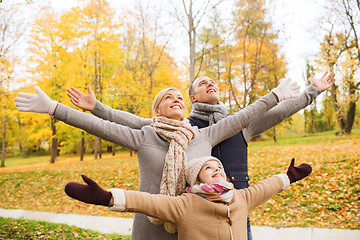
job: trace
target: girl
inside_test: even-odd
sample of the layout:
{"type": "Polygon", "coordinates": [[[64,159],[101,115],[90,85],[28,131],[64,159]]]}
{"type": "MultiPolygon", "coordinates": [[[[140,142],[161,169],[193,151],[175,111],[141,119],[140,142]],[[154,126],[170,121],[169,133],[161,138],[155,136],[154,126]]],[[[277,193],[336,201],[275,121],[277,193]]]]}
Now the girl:
{"type": "Polygon", "coordinates": [[[294,165],[294,158],[291,162],[286,174],[279,174],[264,180],[248,188],[239,190],[235,190],[231,182],[227,182],[226,176],[221,162],[217,158],[210,156],[192,160],[187,163],[185,171],[187,183],[191,186],[187,192],[177,197],[173,197],[162,195],[156,195],[135,191],[129,191],[121,189],[110,189],[110,191],[106,191],[99,187],[97,183],[84,175],[81,176],[87,184],[85,185],[73,182],[68,183],[65,187],[65,191],[68,196],[87,203],[100,205],[109,206],[109,210],[117,211],[140,212],[172,223],[176,225],[178,229],[178,238],[182,240],[199,239],[217,240],[224,239],[234,239],[247,240],[247,218],[249,211],[263,202],[275,194],[285,190],[292,183],[302,179],[309,175],[312,170],[311,166],[307,164],[302,164],[296,167],[294,165]]]}

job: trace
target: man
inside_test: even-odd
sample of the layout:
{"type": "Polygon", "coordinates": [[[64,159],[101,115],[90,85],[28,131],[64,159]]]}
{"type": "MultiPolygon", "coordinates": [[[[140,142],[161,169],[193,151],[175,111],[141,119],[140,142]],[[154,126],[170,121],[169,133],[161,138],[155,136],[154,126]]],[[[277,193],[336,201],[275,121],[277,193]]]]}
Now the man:
{"type": "MultiPolygon", "coordinates": [[[[236,189],[248,188],[249,184],[247,157],[247,142],[253,137],[275,126],[290,116],[309,105],[319,94],[329,88],[334,82],[334,73],[325,72],[321,79],[315,79],[313,75],[310,80],[312,84],[307,87],[303,93],[297,98],[284,101],[253,122],[243,130],[234,136],[222,142],[212,149],[212,155],[220,159],[223,164],[227,175],[233,183],[236,189]]],[[[192,108],[189,119],[191,124],[202,128],[215,123],[228,116],[226,108],[219,100],[219,89],[214,81],[207,77],[198,77],[191,85],[189,91],[189,96],[192,103],[192,108]]],[[[88,85],[88,95],[81,92],[74,88],[68,90],[68,95],[73,104],[85,110],[89,110],[97,117],[127,126],[138,129],[146,125],[151,124],[152,120],[138,117],[132,114],[126,112],[115,110],[104,105],[97,101],[94,94],[88,85]]],[[[248,239],[252,239],[250,224],[248,219],[248,239]]]]}

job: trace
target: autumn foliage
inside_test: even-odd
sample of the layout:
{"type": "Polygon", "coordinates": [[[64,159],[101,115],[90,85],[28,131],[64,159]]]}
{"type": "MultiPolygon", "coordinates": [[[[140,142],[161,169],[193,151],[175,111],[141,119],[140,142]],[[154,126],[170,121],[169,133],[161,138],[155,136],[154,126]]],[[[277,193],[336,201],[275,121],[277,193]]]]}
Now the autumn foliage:
{"type": "MultiPolygon", "coordinates": [[[[356,134],[351,137],[324,137],[321,143],[310,144],[289,145],[269,144],[272,146],[265,146],[261,143],[250,143],[249,158],[250,184],[254,184],[259,181],[275,174],[286,172],[290,161],[294,156],[297,165],[303,162],[311,164],[314,171],[305,179],[293,184],[285,191],[277,195],[250,212],[250,218],[253,225],[264,225],[280,227],[296,226],[301,227],[316,227],[360,229],[359,221],[360,211],[359,197],[360,189],[360,152],[358,147],[360,143],[360,135],[356,134]]],[[[1,208],[34,210],[67,213],[72,213],[109,216],[134,216],[129,213],[116,213],[107,211],[105,207],[89,205],[69,198],[64,192],[64,187],[67,182],[72,181],[82,182],[80,174],[84,174],[96,180],[100,185],[106,189],[114,187],[137,190],[139,179],[137,157],[129,157],[128,153],[114,156],[108,156],[100,160],[85,159],[82,163],[75,157],[70,156],[53,164],[45,163],[15,165],[4,169],[0,169],[0,195],[1,193],[0,204],[1,208]]]]}

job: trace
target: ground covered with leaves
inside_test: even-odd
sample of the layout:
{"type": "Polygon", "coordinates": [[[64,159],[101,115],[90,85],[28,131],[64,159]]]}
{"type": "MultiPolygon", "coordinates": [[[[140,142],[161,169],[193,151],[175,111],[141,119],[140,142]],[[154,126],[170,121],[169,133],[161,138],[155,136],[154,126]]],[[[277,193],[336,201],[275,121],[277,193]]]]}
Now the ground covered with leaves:
{"type": "MultiPolygon", "coordinates": [[[[267,143],[249,142],[249,166],[250,184],[254,184],[267,177],[280,173],[285,173],[292,157],[296,158],[296,165],[305,162],[312,165],[313,171],[309,177],[301,181],[291,185],[289,189],[277,195],[250,212],[250,218],[253,225],[263,225],[281,227],[295,226],[302,227],[315,227],[360,229],[360,171],[359,167],[360,159],[360,132],[351,136],[328,136],[316,141],[311,140],[309,144],[297,140],[301,144],[287,143],[267,143]]],[[[85,174],[98,182],[100,186],[106,189],[114,187],[137,190],[139,178],[137,159],[128,154],[108,156],[98,160],[86,160],[81,162],[77,159],[62,160],[54,164],[42,163],[15,165],[6,168],[0,169],[0,207],[8,209],[24,209],[31,210],[94,215],[132,217],[132,213],[116,213],[107,211],[104,207],[85,204],[67,197],[63,190],[66,183],[70,181],[83,182],[79,174],[85,174]]]]}

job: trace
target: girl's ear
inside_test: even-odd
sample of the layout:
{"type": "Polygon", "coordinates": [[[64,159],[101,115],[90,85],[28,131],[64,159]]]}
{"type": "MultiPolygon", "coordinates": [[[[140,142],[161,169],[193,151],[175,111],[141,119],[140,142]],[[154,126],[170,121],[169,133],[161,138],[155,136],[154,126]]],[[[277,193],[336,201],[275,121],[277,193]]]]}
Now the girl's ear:
{"type": "Polygon", "coordinates": [[[199,179],[199,177],[197,177],[195,183],[197,185],[199,185],[201,183],[199,179]]]}
{"type": "Polygon", "coordinates": [[[160,112],[159,109],[155,109],[154,112],[156,117],[160,116],[160,112]]]}

